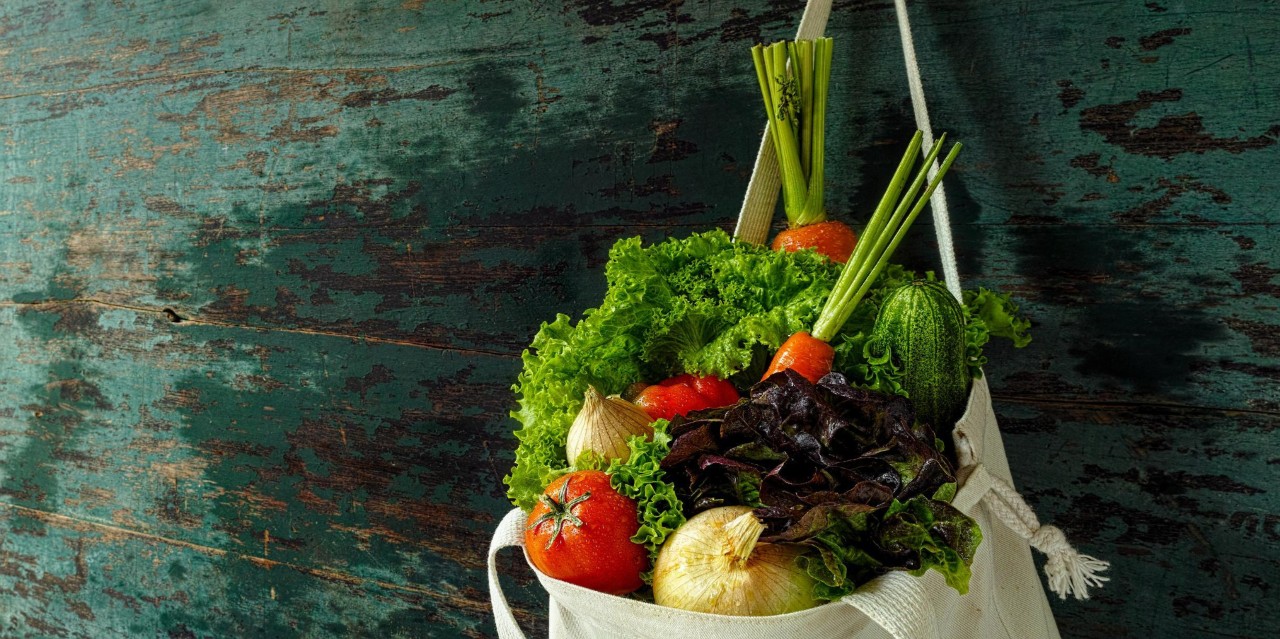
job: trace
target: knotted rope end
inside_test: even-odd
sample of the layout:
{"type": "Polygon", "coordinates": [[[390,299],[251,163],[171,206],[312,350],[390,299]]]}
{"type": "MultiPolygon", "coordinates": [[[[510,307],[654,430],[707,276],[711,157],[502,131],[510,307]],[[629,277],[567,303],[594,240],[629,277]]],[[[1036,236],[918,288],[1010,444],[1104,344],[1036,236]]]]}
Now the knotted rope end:
{"type": "Polygon", "coordinates": [[[1081,554],[1072,547],[1061,530],[1054,526],[1046,525],[1039,528],[1031,538],[1031,545],[1047,555],[1045,571],[1050,589],[1063,600],[1072,595],[1078,600],[1089,599],[1088,588],[1099,587],[1110,578],[1100,574],[1109,568],[1110,563],[1088,555],[1081,554]]]}

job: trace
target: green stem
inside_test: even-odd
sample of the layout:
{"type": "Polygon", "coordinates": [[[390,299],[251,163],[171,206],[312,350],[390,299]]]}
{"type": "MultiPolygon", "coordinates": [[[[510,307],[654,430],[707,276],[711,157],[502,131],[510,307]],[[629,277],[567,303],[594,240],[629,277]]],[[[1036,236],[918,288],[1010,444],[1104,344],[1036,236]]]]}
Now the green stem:
{"type": "MultiPolygon", "coordinates": [[[[927,178],[928,171],[933,165],[946,137],[945,133],[933,147],[924,160],[911,184],[903,195],[892,216],[886,224],[885,229],[899,229],[907,215],[916,196],[927,178]]],[[[865,283],[868,276],[882,260],[887,247],[892,239],[888,233],[876,233],[870,243],[874,242],[865,259],[859,266],[853,281],[865,283]]],[[[836,304],[836,308],[850,308],[857,303],[859,297],[853,297],[851,301],[843,299],[836,304]]]]}
{"type": "Polygon", "coordinates": [[[828,37],[815,40],[802,40],[753,46],[752,54],[782,179],[784,208],[791,228],[826,220],[823,205],[823,137],[832,52],[831,41],[828,37]]]}
{"type": "MultiPolygon", "coordinates": [[[[917,131],[910,142],[887,188],[863,233],[864,237],[874,237],[882,230],[886,222],[889,212],[893,210],[894,204],[898,199],[911,167],[916,161],[923,138],[922,132],[917,131]]],[[[870,242],[857,242],[854,255],[863,260],[872,247],[870,242]]],[[[858,271],[849,272],[850,279],[858,271]]]]}
{"type": "Polygon", "coordinates": [[[912,166],[916,160],[923,136],[918,130],[910,142],[885,192],[862,233],[853,253],[840,274],[816,323],[812,334],[815,338],[830,342],[840,326],[837,322],[837,311],[850,293],[856,289],[854,282],[862,264],[867,261],[876,237],[881,233],[887,221],[887,217],[897,201],[903,185],[912,166]]]}
{"type": "Polygon", "coordinates": [[[802,209],[804,202],[805,181],[796,140],[797,129],[796,104],[797,94],[794,81],[788,76],[788,53],[786,43],[778,43],[767,48],[768,72],[775,104],[772,123],[777,135],[776,139],[784,199],[784,207],[788,212],[802,209]]]}
{"type": "Polygon", "coordinates": [[[930,150],[905,193],[901,192],[906,173],[918,155],[921,134],[916,132],[885,194],[858,242],[853,255],[843,269],[814,327],[813,337],[825,341],[831,341],[886,267],[893,254],[955,160],[963,145],[955,144],[921,195],[920,190],[941,149],[946,136],[942,136],[930,150]]]}
{"type": "Polygon", "coordinates": [[[811,80],[813,76],[814,52],[814,41],[802,40],[792,43],[790,48],[792,52],[792,70],[799,69],[794,75],[798,84],[798,90],[800,97],[800,108],[798,114],[800,121],[800,130],[799,139],[801,143],[800,157],[806,181],[811,184],[813,132],[814,119],[813,115],[814,84],[811,80]]]}
{"type": "MultiPolygon", "coordinates": [[[[910,227],[928,202],[940,181],[936,179],[930,183],[905,222],[898,229],[885,253],[883,258],[877,262],[875,268],[863,282],[849,304],[842,309],[837,320],[841,326],[846,322],[853,310],[888,265],[890,257],[902,241],[910,227]]],[[[936,175],[940,177],[942,173],[950,168],[963,145],[956,143],[952,148],[936,175]]]]}
{"type": "Polygon", "coordinates": [[[828,37],[811,42],[808,68],[805,78],[812,78],[807,126],[804,139],[809,145],[805,152],[810,158],[811,168],[808,172],[808,192],[804,209],[796,222],[798,227],[826,220],[824,204],[824,161],[825,117],[833,51],[832,42],[828,37]]]}

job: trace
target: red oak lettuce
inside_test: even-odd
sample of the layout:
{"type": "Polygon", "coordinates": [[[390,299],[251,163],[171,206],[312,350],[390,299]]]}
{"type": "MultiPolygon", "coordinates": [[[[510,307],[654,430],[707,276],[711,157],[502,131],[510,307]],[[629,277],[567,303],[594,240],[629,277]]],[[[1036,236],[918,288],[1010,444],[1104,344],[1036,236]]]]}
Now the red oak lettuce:
{"type": "Polygon", "coordinates": [[[930,426],[916,422],[910,402],[902,397],[854,387],[839,373],[828,374],[815,385],[792,371],[783,371],[751,387],[749,399],[731,407],[698,412],[670,424],[671,449],[661,465],[685,505],[686,516],[722,504],[750,504],[767,529],[762,541],[798,543],[810,547],[802,561],[806,570],[819,582],[817,596],[835,600],[885,570],[903,569],[921,573],[931,568],[939,571],[960,593],[967,590],[970,565],[982,535],[976,523],[947,503],[955,492],[954,470],[930,426]]]}

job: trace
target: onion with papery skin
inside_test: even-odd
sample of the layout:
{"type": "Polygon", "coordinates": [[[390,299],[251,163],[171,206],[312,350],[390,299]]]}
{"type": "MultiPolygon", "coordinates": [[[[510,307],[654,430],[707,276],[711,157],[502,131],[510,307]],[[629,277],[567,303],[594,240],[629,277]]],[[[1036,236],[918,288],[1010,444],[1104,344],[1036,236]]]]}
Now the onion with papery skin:
{"type": "Polygon", "coordinates": [[[748,616],[776,615],[807,609],[819,603],[814,596],[814,581],[796,562],[802,551],[797,545],[756,543],[765,527],[756,519],[751,508],[743,506],[725,506],[704,511],[690,519],[670,536],[661,549],[654,566],[652,582],[655,604],[713,614],[748,616]]]}
{"type": "Polygon", "coordinates": [[[641,408],[617,396],[604,397],[594,387],[588,386],[582,407],[569,430],[566,445],[567,460],[574,464],[584,452],[590,451],[601,458],[605,464],[615,459],[626,460],[631,453],[627,443],[629,438],[640,435],[650,440],[655,433],[650,418],[641,408]]]}

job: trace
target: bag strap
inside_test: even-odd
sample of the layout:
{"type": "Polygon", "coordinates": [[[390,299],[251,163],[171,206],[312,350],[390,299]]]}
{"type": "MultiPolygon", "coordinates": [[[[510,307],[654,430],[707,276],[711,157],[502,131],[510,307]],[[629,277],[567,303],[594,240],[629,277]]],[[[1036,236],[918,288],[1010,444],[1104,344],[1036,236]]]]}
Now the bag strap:
{"type": "MultiPolygon", "coordinates": [[[[905,0],[894,0],[911,98],[917,127],[923,134],[921,153],[927,154],[934,142],[930,120],[905,0]]],[[[931,207],[945,283],[948,289],[957,299],[963,301],[945,191],[945,184],[940,183],[931,198],[931,207]]],[[[936,159],[928,172],[929,179],[933,181],[938,169],[936,159]]]]}
{"type": "MultiPolygon", "coordinates": [[[[766,239],[774,216],[780,183],[780,175],[774,148],[770,136],[770,127],[767,123],[734,233],[735,240],[753,244],[762,244],[766,239]]],[[[905,0],[894,0],[908,81],[917,128],[923,132],[921,153],[926,155],[935,143],[931,126],[905,0]]],[[[961,299],[961,290],[944,184],[939,184],[931,199],[932,210],[945,283],[950,291],[957,299],[961,299]]],[[[819,38],[823,33],[831,10],[831,0],[809,0],[797,34],[797,39],[819,38]]],[[[928,173],[931,181],[936,174],[938,165],[936,159],[928,173]]]]}
{"type": "Polygon", "coordinates": [[[490,596],[499,639],[525,639],[525,635],[520,628],[513,614],[499,581],[496,563],[496,556],[501,549],[508,547],[524,547],[524,524],[528,517],[521,509],[515,508],[502,519],[493,536],[488,553],[488,576],[490,596]]]}

